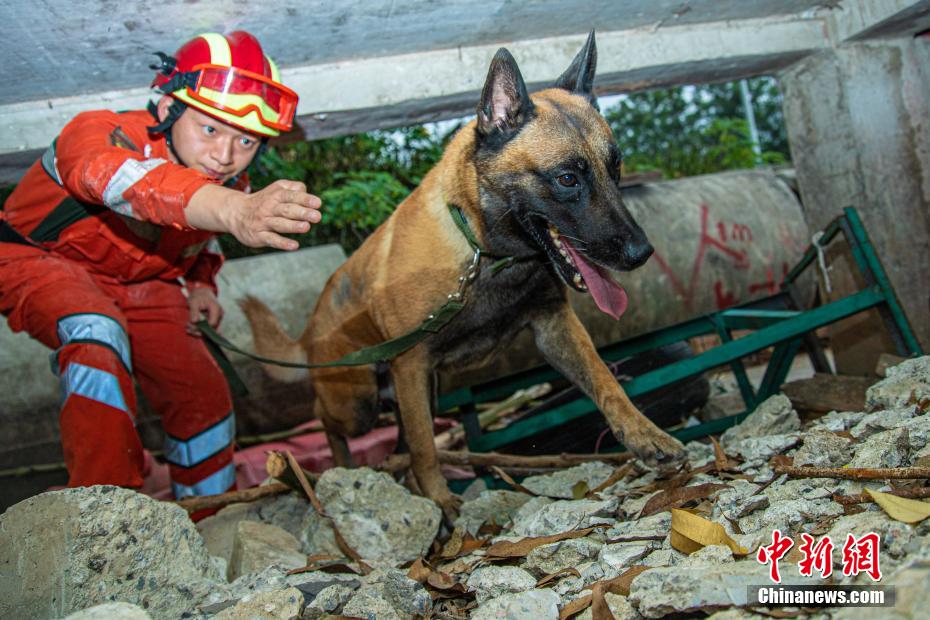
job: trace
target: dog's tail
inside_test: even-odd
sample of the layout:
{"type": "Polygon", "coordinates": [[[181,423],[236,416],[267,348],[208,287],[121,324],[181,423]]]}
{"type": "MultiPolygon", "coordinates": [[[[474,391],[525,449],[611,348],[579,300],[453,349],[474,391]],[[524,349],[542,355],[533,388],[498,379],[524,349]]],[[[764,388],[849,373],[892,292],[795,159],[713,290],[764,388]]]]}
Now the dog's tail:
{"type": "MultiPolygon", "coordinates": [[[[248,295],[237,302],[250,324],[253,337],[253,345],[256,353],[261,356],[281,361],[296,363],[307,363],[307,355],[302,346],[284,331],[278,319],[268,306],[254,296],[248,295]]],[[[265,372],[275,380],[289,383],[308,378],[308,369],[290,368],[270,364],[260,363],[265,372]]]]}

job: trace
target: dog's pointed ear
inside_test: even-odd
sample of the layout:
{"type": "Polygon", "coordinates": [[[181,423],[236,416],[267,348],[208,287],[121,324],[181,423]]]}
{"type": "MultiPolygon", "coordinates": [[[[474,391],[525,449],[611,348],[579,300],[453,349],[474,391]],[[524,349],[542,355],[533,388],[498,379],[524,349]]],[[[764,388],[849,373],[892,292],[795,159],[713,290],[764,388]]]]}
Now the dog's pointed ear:
{"type": "Polygon", "coordinates": [[[479,135],[484,138],[499,136],[509,140],[533,114],[533,105],[530,99],[522,76],[516,62],[507,49],[501,48],[495,55],[491,63],[486,81],[483,87],[477,111],[477,128],[479,135]]]}
{"type": "Polygon", "coordinates": [[[596,70],[597,58],[597,53],[594,30],[591,30],[585,44],[575,57],[566,71],[557,79],[555,86],[586,97],[596,106],[596,98],[593,92],[593,84],[596,70]]]}

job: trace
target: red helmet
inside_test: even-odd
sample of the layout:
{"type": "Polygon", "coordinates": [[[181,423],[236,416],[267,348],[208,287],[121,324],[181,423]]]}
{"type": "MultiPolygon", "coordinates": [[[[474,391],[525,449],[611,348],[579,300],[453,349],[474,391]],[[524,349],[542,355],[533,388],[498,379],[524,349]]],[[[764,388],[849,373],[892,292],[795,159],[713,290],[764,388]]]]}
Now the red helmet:
{"type": "Polygon", "coordinates": [[[280,83],[280,73],[276,64],[264,53],[260,44],[254,36],[244,31],[236,31],[224,36],[216,33],[201,34],[183,45],[172,59],[161,53],[162,64],[151,85],[182,102],[224,122],[250,132],[265,136],[276,136],[291,129],[299,95],[280,83]]]}

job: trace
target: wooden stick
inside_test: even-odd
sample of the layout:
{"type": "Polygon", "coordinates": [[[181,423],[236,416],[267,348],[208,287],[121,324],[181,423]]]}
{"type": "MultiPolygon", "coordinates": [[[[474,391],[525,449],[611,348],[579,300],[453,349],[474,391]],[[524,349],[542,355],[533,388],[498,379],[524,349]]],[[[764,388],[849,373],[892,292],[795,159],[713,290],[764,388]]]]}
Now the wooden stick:
{"type": "Polygon", "coordinates": [[[840,468],[810,467],[776,466],[774,470],[776,474],[786,474],[791,477],[800,478],[829,478],[859,480],[905,479],[930,479],[930,467],[873,468],[840,468]]]}
{"type": "Polygon", "coordinates": [[[205,509],[221,508],[233,503],[249,502],[291,491],[291,487],[283,483],[274,483],[266,485],[240,490],[232,491],[217,495],[205,496],[196,496],[174,501],[173,502],[190,513],[205,509]]]}
{"type": "MultiPolygon", "coordinates": [[[[452,451],[438,450],[438,459],[441,464],[488,467],[495,466],[505,469],[513,468],[534,469],[554,469],[565,468],[592,461],[603,461],[615,464],[621,464],[630,460],[632,456],[629,452],[600,454],[571,454],[528,456],[502,454],[493,452],[487,453],[475,453],[464,451],[452,451]]],[[[391,472],[405,469],[410,466],[409,455],[390,455],[377,469],[391,472]]]]}
{"type": "MultiPolygon", "coordinates": [[[[867,493],[850,495],[843,495],[833,494],[833,501],[845,505],[850,505],[874,502],[872,496],[867,493]]],[[[922,487],[911,489],[897,489],[887,492],[892,495],[905,498],[916,499],[926,498],[930,497],[930,487],[922,487]]]]}

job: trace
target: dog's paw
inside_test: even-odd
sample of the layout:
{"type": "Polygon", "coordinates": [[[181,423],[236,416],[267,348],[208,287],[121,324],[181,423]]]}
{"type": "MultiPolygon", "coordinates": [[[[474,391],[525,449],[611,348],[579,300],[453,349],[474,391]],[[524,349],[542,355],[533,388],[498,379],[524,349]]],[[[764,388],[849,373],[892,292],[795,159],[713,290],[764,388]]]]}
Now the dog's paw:
{"type": "Polygon", "coordinates": [[[628,433],[620,440],[641,460],[647,465],[661,471],[677,469],[687,460],[687,453],[682,443],[656,427],[652,429],[628,433]]]}
{"type": "Polygon", "coordinates": [[[442,510],[444,523],[451,530],[455,521],[458,517],[462,503],[462,498],[449,492],[442,497],[435,500],[442,510]]]}

